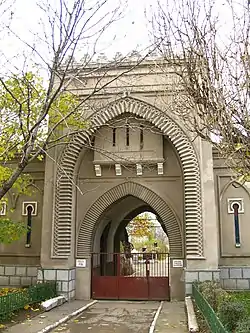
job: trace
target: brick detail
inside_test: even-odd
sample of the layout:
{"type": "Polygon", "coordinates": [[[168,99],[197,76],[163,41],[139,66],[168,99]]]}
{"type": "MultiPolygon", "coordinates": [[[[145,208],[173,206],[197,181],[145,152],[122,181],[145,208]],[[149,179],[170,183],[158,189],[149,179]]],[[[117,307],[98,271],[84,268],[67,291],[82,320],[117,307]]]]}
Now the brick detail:
{"type": "Polygon", "coordinates": [[[192,283],[196,281],[202,282],[205,281],[210,281],[215,280],[213,281],[218,281],[220,276],[220,270],[216,269],[215,270],[205,269],[201,270],[195,269],[191,270],[185,269],[185,289],[186,295],[188,295],[192,294],[192,283]]]}
{"type": "Polygon", "coordinates": [[[75,268],[71,269],[43,269],[38,269],[37,280],[38,282],[47,281],[57,281],[57,287],[59,294],[63,294],[68,298],[66,299],[71,299],[75,297],[75,268]]]}
{"type": "Polygon", "coordinates": [[[222,266],[224,267],[220,267],[221,275],[221,281],[222,287],[228,290],[249,290],[250,288],[250,267],[245,266],[239,267],[241,266],[222,266]]]}
{"type": "Polygon", "coordinates": [[[37,283],[36,282],[37,274],[38,267],[34,266],[19,266],[1,265],[0,268],[0,286],[26,286],[37,283]]]}

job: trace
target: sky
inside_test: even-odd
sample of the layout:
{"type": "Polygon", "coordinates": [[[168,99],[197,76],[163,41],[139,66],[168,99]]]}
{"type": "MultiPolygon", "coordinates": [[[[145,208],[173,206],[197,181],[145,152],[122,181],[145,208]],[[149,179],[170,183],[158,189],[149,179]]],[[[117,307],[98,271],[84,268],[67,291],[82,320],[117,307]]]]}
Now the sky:
{"type": "MultiPolygon", "coordinates": [[[[155,0],[141,0],[137,1],[133,0],[108,0],[107,5],[103,7],[103,11],[100,15],[106,16],[106,23],[111,18],[107,13],[111,13],[114,8],[119,7],[122,13],[120,18],[110,26],[104,34],[102,38],[98,43],[99,52],[105,53],[111,59],[117,51],[126,54],[134,49],[141,50],[148,46],[149,42],[148,23],[145,12],[150,15],[152,5],[155,4],[155,0]],[[121,1],[121,6],[118,2],[121,1]]],[[[11,10],[3,17],[2,26],[9,23],[10,13],[12,18],[10,27],[16,36],[4,29],[4,33],[0,33],[0,50],[4,50],[4,57],[1,57],[2,61],[11,59],[11,62],[20,63],[23,56],[23,52],[28,49],[20,39],[22,39],[30,44],[35,43],[37,47],[42,47],[41,51],[43,54],[47,52],[45,43],[37,40],[34,36],[35,32],[43,36],[43,30],[49,28],[47,23],[45,28],[40,22],[40,18],[45,22],[47,18],[43,20],[43,16],[42,11],[38,8],[36,0],[6,0],[9,1],[16,1],[11,10]]],[[[78,53],[82,55],[85,51],[79,48],[78,53]]],[[[102,1],[104,0],[86,0],[90,2],[102,1]]],[[[58,4],[59,0],[52,0],[49,2],[53,3],[53,1],[58,4]]],[[[74,0],[66,0],[70,2],[74,0]]]]}
{"type": "MultiPolygon", "coordinates": [[[[4,0],[8,3],[12,1],[16,3],[2,18],[0,9],[0,54],[1,68],[6,69],[14,65],[18,71],[23,65],[24,59],[29,49],[24,42],[34,45],[36,50],[45,57],[49,57],[49,55],[46,43],[51,32],[49,27],[47,14],[42,13],[36,3],[49,3],[58,5],[60,0],[4,0]],[[11,16],[11,23],[10,27],[14,34],[4,27],[10,23],[11,16]],[[44,38],[44,31],[46,31],[48,37],[44,38]]],[[[125,55],[135,49],[142,52],[149,46],[152,41],[150,34],[151,27],[149,21],[157,10],[157,0],[106,0],[107,1],[103,9],[95,18],[96,22],[100,17],[104,17],[102,22],[108,22],[114,9],[118,7],[121,13],[121,18],[115,22],[107,29],[98,42],[98,53],[104,53],[108,58],[112,58],[116,52],[120,52],[125,55]]],[[[225,3],[230,0],[216,0],[216,10],[220,14],[219,19],[225,24],[230,27],[229,14],[225,10],[225,3]]],[[[179,3],[186,0],[159,0],[166,7],[171,9],[175,5],[175,10],[179,10],[179,3]]],[[[29,57],[28,62],[37,64],[42,62],[34,52],[29,57]]],[[[77,55],[80,59],[87,50],[86,46],[79,46],[77,50],[77,55]]],[[[89,6],[105,0],[86,0],[89,6]]],[[[90,49],[93,48],[95,38],[92,38],[92,42],[88,40],[90,49]]],[[[205,0],[205,3],[215,2],[212,0],[205,0]]],[[[75,0],[66,0],[67,4],[75,0]]],[[[244,3],[248,0],[237,0],[244,3]]],[[[198,2],[202,7],[203,1],[198,2]]]]}

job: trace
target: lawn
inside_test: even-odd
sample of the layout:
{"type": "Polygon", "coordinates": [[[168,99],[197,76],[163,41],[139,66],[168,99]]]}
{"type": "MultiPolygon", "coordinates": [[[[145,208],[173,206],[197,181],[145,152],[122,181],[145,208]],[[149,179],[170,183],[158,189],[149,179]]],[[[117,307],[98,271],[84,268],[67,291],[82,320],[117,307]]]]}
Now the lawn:
{"type": "Polygon", "coordinates": [[[250,291],[244,291],[240,292],[238,291],[234,291],[236,292],[231,292],[231,294],[233,298],[234,299],[241,302],[242,303],[243,303],[247,310],[249,314],[250,317],[250,291]]]}

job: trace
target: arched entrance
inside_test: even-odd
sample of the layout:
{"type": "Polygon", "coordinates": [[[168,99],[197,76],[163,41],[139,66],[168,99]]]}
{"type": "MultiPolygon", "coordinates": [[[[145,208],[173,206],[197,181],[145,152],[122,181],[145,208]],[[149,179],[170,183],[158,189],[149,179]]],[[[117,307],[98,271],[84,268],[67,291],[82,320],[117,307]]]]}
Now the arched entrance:
{"type": "MultiPolygon", "coordinates": [[[[104,296],[99,298],[156,299],[170,299],[170,291],[173,298],[183,298],[184,294],[183,281],[181,281],[182,269],[170,267],[168,260],[168,254],[164,253],[165,261],[161,261],[158,265],[164,273],[158,273],[158,275],[150,276],[150,270],[148,270],[148,276],[145,275],[147,270],[145,267],[143,276],[134,275],[134,282],[132,276],[121,276],[119,263],[120,261],[120,252],[116,244],[117,236],[126,225],[128,220],[145,210],[150,211],[156,214],[163,228],[168,235],[170,247],[170,258],[180,259],[184,259],[184,250],[183,229],[177,215],[169,204],[165,201],[152,190],[138,183],[132,182],[126,182],[112,188],[104,194],[90,207],[81,223],[77,239],[77,258],[83,258],[93,252],[90,270],[88,273],[92,279],[92,292],[91,296],[95,298],[97,289],[93,293],[93,289],[98,287],[99,296],[102,290],[105,290],[104,296]],[[120,291],[128,290],[129,286],[134,290],[134,293],[127,294],[127,298],[124,294],[117,295],[117,291],[120,284],[120,291]],[[151,293],[158,290],[157,295],[151,293]],[[165,263],[166,267],[162,268],[165,263]],[[111,289],[107,288],[111,285],[111,289]]],[[[84,271],[76,273],[79,275],[79,281],[85,279],[78,274],[84,274],[84,271]]],[[[151,271],[155,271],[158,269],[151,266],[151,271]]],[[[143,260],[143,265],[147,263],[143,260]]],[[[140,269],[140,273],[144,270],[140,269]]]]}
{"type": "MultiPolygon", "coordinates": [[[[199,163],[196,153],[192,144],[187,136],[183,131],[167,114],[145,102],[130,98],[123,98],[112,103],[105,109],[95,114],[91,120],[91,129],[85,131],[77,134],[64,150],[61,156],[56,176],[55,205],[55,213],[53,219],[53,233],[52,258],[68,258],[72,252],[72,227],[74,219],[73,202],[74,193],[73,189],[77,176],[77,163],[80,152],[91,135],[99,128],[109,121],[117,116],[125,113],[129,113],[139,116],[148,121],[161,131],[162,135],[166,136],[172,143],[178,154],[183,172],[185,205],[184,209],[185,213],[185,224],[186,256],[190,258],[199,258],[203,256],[203,242],[202,223],[201,200],[201,184],[199,163]]],[[[89,220],[90,228],[86,228],[83,233],[80,229],[80,235],[77,246],[77,256],[90,252],[92,238],[91,231],[91,227],[96,220],[96,216],[88,216],[89,220]]],[[[180,242],[177,242],[173,239],[170,246],[173,252],[179,255],[183,255],[183,248],[180,248],[180,242]]],[[[169,209],[166,215],[168,221],[174,218],[169,209]]],[[[169,228],[176,227],[177,223],[169,223],[169,228]]],[[[176,238],[180,236],[180,232],[177,228],[176,238]]],[[[161,217],[162,211],[158,213],[161,217]]],[[[100,206],[104,203],[100,201],[100,206]]],[[[157,206],[152,208],[157,210],[157,206]]]]}

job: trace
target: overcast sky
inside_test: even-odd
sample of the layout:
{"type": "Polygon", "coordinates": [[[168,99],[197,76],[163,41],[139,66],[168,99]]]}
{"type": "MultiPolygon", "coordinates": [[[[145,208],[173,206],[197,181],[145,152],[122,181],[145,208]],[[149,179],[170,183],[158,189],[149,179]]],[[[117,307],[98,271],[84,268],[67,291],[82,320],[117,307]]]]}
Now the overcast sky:
{"type": "MultiPolygon", "coordinates": [[[[147,13],[150,13],[150,9],[155,0],[121,0],[124,5],[127,1],[127,6],[121,7],[122,12],[122,17],[109,28],[106,34],[99,43],[99,51],[102,51],[110,57],[118,51],[125,54],[134,49],[142,49],[149,44],[148,23],[145,15],[145,11],[147,8],[147,13]]],[[[20,37],[32,43],[35,38],[31,35],[36,31],[40,31],[42,34],[42,28],[39,22],[41,16],[41,12],[38,8],[35,0],[16,0],[16,4],[13,8],[13,13],[11,27],[20,37]]],[[[0,45],[0,50],[5,50],[5,54],[8,58],[15,57],[18,53],[21,57],[22,50],[26,47],[17,39],[6,32],[1,34],[0,45]]],[[[109,0],[109,5],[102,9],[108,12],[113,10],[119,1],[120,0],[109,0]]],[[[9,14],[5,18],[5,22],[8,22],[9,14]]],[[[55,2],[59,3],[59,0],[50,0],[55,2]]],[[[91,2],[97,0],[87,0],[91,2]]]]}
{"type": "MultiPolygon", "coordinates": [[[[105,53],[110,59],[116,52],[120,52],[125,55],[133,49],[142,50],[146,48],[150,43],[150,25],[147,18],[151,18],[157,6],[157,0],[111,0],[107,0],[108,4],[103,9],[103,13],[105,13],[108,21],[109,17],[108,13],[114,9],[120,1],[122,3],[119,7],[122,13],[122,18],[112,24],[98,44],[98,51],[105,53]],[[127,2],[127,6],[123,5],[127,2]]],[[[49,0],[6,0],[16,2],[13,11],[11,27],[15,32],[20,37],[31,44],[34,42],[34,32],[38,32],[39,36],[43,36],[43,31],[44,27],[40,24],[40,18],[42,17],[41,10],[38,10],[37,3],[49,0]]],[[[19,67],[22,62],[21,60],[25,49],[25,45],[20,40],[9,33],[6,29],[0,31],[0,52],[5,53],[0,56],[2,68],[8,67],[8,63],[15,64],[19,67]]],[[[228,0],[216,0],[216,9],[220,14],[219,19],[225,22],[227,26],[231,26],[228,20],[228,15],[225,11],[225,4],[228,0]]],[[[46,43],[35,40],[35,47],[41,54],[45,55],[47,51],[45,47],[46,43]]],[[[162,3],[170,9],[172,4],[178,8],[180,0],[162,0],[162,3]]],[[[0,16],[0,27],[8,22],[10,15],[10,10],[4,21],[0,16]]],[[[78,47],[77,54],[80,56],[87,52],[85,47],[78,47]]],[[[90,3],[95,3],[102,0],[85,0],[90,3]]],[[[58,4],[60,0],[50,0],[50,3],[54,3],[58,4]]],[[[248,0],[237,0],[244,3],[248,0]]],[[[205,3],[209,3],[211,0],[205,0],[205,3]]],[[[74,0],[67,0],[69,3],[74,0]]],[[[202,0],[199,4],[203,5],[202,0]]],[[[46,29],[49,29],[47,24],[46,29]]]]}

